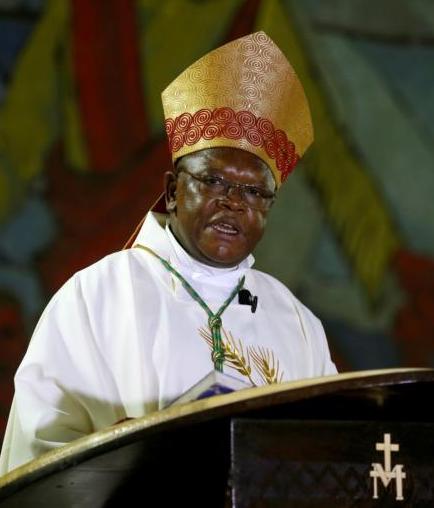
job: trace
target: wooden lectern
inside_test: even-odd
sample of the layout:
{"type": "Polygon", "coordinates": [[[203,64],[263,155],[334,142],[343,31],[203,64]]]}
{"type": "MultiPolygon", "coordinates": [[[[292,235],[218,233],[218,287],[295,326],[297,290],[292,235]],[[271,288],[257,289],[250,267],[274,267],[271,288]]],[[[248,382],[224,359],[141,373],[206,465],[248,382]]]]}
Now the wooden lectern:
{"type": "Polygon", "coordinates": [[[389,369],[359,372],[250,389],[176,406],[105,429],[50,452],[0,478],[0,508],[63,508],[69,507],[92,508],[165,506],[254,508],[259,507],[332,508],[349,507],[434,507],[434,421],[431,408],[431,397],[434,392],[434,369],[389,369]]]}

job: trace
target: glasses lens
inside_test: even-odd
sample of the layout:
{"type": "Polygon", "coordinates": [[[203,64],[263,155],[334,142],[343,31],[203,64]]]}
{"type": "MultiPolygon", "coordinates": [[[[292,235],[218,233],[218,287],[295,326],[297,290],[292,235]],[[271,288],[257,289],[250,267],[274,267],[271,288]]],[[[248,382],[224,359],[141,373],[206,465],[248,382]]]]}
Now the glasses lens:
{"type": "Polygon", "coordinates": [[[267,200],[263,197],[258,195],[254,195],[248,192],[244,192],[243,195],[243,200],[246,204],[252,208],[259,209],[266,209],[267,207],[267,200]]]}
{"type": "Polygon", "coordinates": [[[214,195],[222,195],[226,193],[226,189],[227,187],[226,182],[222,179],[218,177],[212,176],[206,176],[201,179],[201,183],[202,183],[201,187],[203,191],[209,194],[214,195]]]}
{"type": "Polygon", "coordinates": [[[245,204],[252,208],[260,210],[267,210],[271,205],[273,201],[273,197],[265,196],[262,190],[249,185],[237,184],[233,184],[220,177],[211,175],[200,177],[187,173],[201,184],[199,188],[201,193],[213,196],[228,196],[231,191],[235,190],[245,204]]]}
{"type": "Polygon", "coordinates": [[[257,209],[264,210],[270,207],[273,200],[273,197],[268,196],[264,194],[264,191],[255,187],[247,186],[243,186],[242,190],[242,194],[244,202],[249,206],[257,209]]]}

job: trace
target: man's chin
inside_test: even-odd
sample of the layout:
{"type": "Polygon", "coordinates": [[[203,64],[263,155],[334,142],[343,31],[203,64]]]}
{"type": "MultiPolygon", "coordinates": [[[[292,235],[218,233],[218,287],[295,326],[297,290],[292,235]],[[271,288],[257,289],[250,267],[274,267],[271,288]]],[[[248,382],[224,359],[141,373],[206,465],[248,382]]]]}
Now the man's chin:
{"type": "Polygon", "coordinates": [[[208,252],[203,252],[200,261],[205,264],[215,267],[220,268],[231,268],[236,266],[242,262],[248,255],[247,253],[245,256],[239,254],[235,254],[231,252],[227,252],[227,249],[221,248],[216,251],[208,252]]]}

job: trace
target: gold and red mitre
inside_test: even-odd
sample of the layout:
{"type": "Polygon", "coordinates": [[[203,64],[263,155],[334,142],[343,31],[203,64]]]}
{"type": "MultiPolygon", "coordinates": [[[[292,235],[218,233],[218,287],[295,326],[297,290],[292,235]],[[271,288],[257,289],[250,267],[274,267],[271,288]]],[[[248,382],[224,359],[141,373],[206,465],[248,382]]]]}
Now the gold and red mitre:
{"type": "Polygon", "coordinates": [[[257,32],[231,42],[205,55],[182,72],[162,93],[166,129],[173,160],[202,149],[216,147],[235,147],[251,152],[266,162],[272,171],[278,187],[283,183],[313,140],[313,130],[309,106],[301,84],[294,70],[282,52],[264,32],[257,32]]]}

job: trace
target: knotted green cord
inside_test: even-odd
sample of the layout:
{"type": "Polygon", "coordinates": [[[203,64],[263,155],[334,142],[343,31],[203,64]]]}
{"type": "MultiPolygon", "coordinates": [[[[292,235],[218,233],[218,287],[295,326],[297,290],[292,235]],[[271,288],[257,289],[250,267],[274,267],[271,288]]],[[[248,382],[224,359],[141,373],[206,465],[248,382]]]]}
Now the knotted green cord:
{"type": "Polygon", "coordinates": [[[189,283],[182,277],[182,275],[173,268],[170,263],[161,257],[150,248],[140,244],[137,244],[133,247],[142,249],[148,252],[158,258],[165,268],[171,273],[178,278],[182,285],[194,300],[199,303],[208,315],[208,324],[211,330],[213,345],[213,350],[211,356],[215,370],[222,372],[225,355],[222,344],[221,333],[221,329],[222,323],[221,316],[236,295],[244,285],[245,277],[243,276],[239,281],[237,285],[223,304],[218,311],[214,314],[205,302],[189,283]]]}

